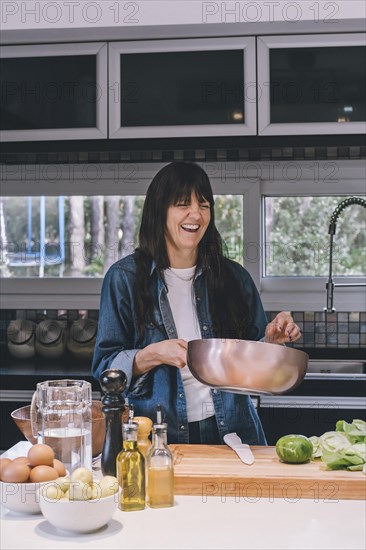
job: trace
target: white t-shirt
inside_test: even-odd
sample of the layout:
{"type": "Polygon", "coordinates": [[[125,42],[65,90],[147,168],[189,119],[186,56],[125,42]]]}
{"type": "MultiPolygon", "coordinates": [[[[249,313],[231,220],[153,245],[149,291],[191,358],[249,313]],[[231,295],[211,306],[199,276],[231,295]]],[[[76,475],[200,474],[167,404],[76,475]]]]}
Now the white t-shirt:
{"type": "MultiPolygon", "coordinates": [[[[165,278],[168,289],[168,297],[176,328],[178,337],[187,341],[202,338],[196,311],[193,284],[193,279],[195,271],[195,265],[194,267],[181,269],[175,268],[170,268],[164,271],[165,278]]],[[[197,380],[191,373],[187,365],[181,371],[182,378],[186,397],[188,422],[193,422],[202,420],[212,416],[215,414],[213,402],[210,388],[197,380]]]]}

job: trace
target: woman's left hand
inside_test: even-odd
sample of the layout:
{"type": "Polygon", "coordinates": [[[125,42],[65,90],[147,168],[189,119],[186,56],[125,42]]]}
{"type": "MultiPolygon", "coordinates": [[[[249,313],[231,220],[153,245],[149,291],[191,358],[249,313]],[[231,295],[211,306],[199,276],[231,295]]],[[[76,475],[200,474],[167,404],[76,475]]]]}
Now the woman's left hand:
{"type": "Polygon", "coordinates": [[[268,324],[265,331],[265,338],[264,340],[266,343],[283,344],[287,342],[294,342],[301,338],[301,332],[299,328],[295,323],[292,317],[290,312],[284,312],[279,313],[272,322],[268,324]]]}

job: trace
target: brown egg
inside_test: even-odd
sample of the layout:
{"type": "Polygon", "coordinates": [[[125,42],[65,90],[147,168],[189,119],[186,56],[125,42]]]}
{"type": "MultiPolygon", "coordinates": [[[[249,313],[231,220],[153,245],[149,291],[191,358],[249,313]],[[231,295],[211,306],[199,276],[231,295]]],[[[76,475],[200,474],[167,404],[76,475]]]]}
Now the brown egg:
{"type": "Polygon", "coordinates": [[[60,460],[56,459],[54,459],[53,463],[53,467],[58,473],[59,477],[62,477],[66,475],[66,470],[64,465],[60,460]]]}
{"type": "Polygon", "coordinates": [[[30,464],[28,457],[24,457],[22,456],[23,457],[18,457],[13,460],[13,463],[20,463],[28,465],[30,464]]]}
{"type": "Polygon", "coordinates": [[[13,460],[12,463],[8,465],[3,469],[2,474],[2,482],[22,483],[27,481],[30,475],[31,469],[25,464],[19,462],[15,464],[13,460]]]}
{"type": "Polygon", "coordinates": [[[38,482],[51,481],[57,479],[59,476],[57,471],[53,467],[43,465],[39,465],[34,467],[30,472],[30,482],[38,482]]]}
{"type": "Polygon", "coordinates": [[[55,457],[53,449],[47,445],[43,444],[35,444],[29,449],[28,454],[29,463],[33,466],[44,465],[52,467],[53,463],[55,457]]]}
{"type": "Polygon", "coordinates": [[[2,480],[2,472],[8,464],[9,465],[12,461],[13,460],[6,458],[2,458],[4,459],[0,459],[0,480],[2,480]]]}

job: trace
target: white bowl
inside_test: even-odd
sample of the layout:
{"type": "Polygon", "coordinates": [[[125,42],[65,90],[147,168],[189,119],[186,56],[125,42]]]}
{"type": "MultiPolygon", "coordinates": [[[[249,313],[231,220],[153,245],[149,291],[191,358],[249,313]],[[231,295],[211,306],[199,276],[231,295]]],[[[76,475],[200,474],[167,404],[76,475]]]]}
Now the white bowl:
{"type": "Polygon", "coordinates": [[[17,483],[0,481],[0,497],[1,506],[3,506],[14,512],[26,514],[36,514],[41,512],[39,493],[41,487],[50,482],[22,483],[17,483]]]}
{"type": "Polygon", "coordinates": [[[118,492],[112,495],[92,500],[54,500],[47,497],[47,492],[40,490],[40,504],[41,512],[51,525],[59,529],[79,533],[86,533],[97,530],[107,524],[113,516],[118,507],[119,499],[118,492]]]}

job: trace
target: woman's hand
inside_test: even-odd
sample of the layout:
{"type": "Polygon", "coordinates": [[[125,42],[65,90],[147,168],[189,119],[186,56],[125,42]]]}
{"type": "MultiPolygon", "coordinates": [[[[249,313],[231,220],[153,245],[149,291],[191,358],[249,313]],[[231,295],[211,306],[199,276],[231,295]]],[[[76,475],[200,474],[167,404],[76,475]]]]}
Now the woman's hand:
{"type": "Polygon", "coordinates": [[[290,313],[291,312],[280,312],[271,323],[268,324],[265,331],[265,342],[268,343],[283,344],[287,342],[294,342],[301,338],[301,332],[299,328],[295,323],[290,313]]]}
{"type": "Polygon", "coordinates": [[[150,344],[136,353],[133,366],[133,376],[138,376],[148,371],[161,364],[166,364],[178,368],[183,368],[187,362],[187,342],[182,339],[170,339],[150,344]]]}

